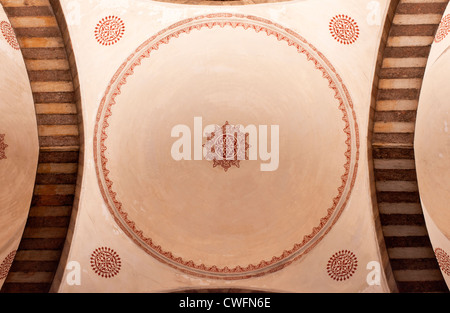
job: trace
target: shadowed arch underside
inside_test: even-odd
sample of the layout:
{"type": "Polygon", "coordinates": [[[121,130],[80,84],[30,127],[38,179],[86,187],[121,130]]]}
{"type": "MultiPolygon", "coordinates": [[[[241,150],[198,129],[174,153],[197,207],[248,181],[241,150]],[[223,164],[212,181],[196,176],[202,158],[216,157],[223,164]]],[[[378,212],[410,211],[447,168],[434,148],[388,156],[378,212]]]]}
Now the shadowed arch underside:
{"type": "Polygon", "coordinates": [[[76,195],[81,141],[80,137],[81,121],[79,114],[80,101],[75,63],[66,29],[58,23],[62,15],[55,15],[54,7],[58,8],[60,1],[36,0],[31,1],[23,0],[0,0],[17,37],[27,69],[33,95],[38,126],[39,146],[40,146],[38,168],[32,201],[25,229],[14,261],[1,291],[5,293],[18,292],[48,292],[53,281],[65,244],[76,195]]]}
{"type": "Polygon", "coordinates": [[[372,118],[373,130],[371,134],[372,152],[376,197],[383,234],[394,278],[399,292],[449,292],[440,270],[428,235],[421,206],[416,174],[413,142],[415,129],[416,113],[422,82],[429,53],[435,34],[449,0],[434,0],[426,1],[400,0],[394,12],[392,21],[377,77],[375,92],[376,102],[372,118]]]}

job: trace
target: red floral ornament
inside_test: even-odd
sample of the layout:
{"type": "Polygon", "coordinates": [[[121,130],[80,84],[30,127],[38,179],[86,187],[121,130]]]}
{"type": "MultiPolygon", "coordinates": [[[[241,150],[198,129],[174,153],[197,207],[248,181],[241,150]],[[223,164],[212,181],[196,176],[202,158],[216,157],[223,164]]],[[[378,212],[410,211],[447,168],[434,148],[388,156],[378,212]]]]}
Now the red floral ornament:
{"type": "Polygon", "coordinates": [[[10,252],[3,261],[0,266],[0,280],[6,278],[9,272],[14,259],[17,251],[15,250],[11,252],[10,252]]]}
{"type": "Polygon", "coordinates": [[[436,248],[434,252],[435,252],[436,257],[440,268],[441,268],[442,272],[449,276],[450,276],[450,257],[444,250],[440,248],[436,248]]]}
{"type": "Polygon", "coordinates": [[[12,48],[16,50],[20,50],[20,47],[13,29],[9,23],[5,21],[2,21],[0,24],[0,29],[4,38],[12,48]]]}
{"type": "Polygon", "coordinates": [[[329,29],[332,37],[340,43],[345,45],[352,44],[358,39],[359,35],[359,27],[354,19],[346,15],[337,15],[331,19],[329,25],[329,29]]]}
{"type": "Polygon", "coordinates": [[[101,247],[96,249],[92,252],[90,260],[91,260],[91,266],[94,272],[100,276],[106,278],[110,278],[116,276],[119,272],[121,268],[121,260],[118,254],[114,250],[107,247],[101,247]]]}
{"type": "Polygon", "coordinates": [[[99,44],[107,46],[112,45],[118,42],[122,37],[125,31],[125,25],[123,21],[119,17],[113,16],[108,16],[99,21],[99,22],[95,28],[95,37],[99,44]]]}
{"type": "Polygon", "coordinates": [[[448,34],[450,30],[450,14],[447,14],[447,15],[443,17],[440,23],[437,31],[435,37],[434,41],[437,43],[443,40],[448,34]]]}
{"type": "Polygon", "coordinates": [[[327,271],[329,276],[333,279],[337,281],[341,281],[349,279],[353,275],[357,269],[358,263],[357,258],[354,253],[348,250],[341,250],[333,255],[329,260],[327,266],[327,271]]]}
{"type": "Polygon", "coordinates": [[[250,146],[248,143],[248,134],[244,133],[240,131],[240,125],[231,125],[227,121],[222,127],[216,126],[215,131],[207,135],[207,142],[203,145],[207,150],[206,160],[213,160],[213,167],[221,166],[225,172],[233,166],[240,168],[240,161],[248,159],[248,150],[250,146]]]}

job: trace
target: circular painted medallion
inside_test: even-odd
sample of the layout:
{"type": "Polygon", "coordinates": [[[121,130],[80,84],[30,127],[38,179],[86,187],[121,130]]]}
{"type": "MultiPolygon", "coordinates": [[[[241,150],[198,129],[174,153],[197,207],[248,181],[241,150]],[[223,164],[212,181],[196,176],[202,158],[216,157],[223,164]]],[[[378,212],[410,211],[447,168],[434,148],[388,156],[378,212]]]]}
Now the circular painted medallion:
{"type": "Polygon", "coordinates": [[[437,31],[436,32],[435,39],[433,40],[437,43],[440,42],[445,39],[445,38],[448,34],[450,30],[450,14],[447,14],[442,18],[437,31]]]}
{"type": "Polygon", "coordinates": [[[0,265],[0,280],[3,279],[5,279],[7,277],[10,270],[15,257],[17,251],[15,250],[14,250],[7,255],[0,265]]]}
{"type": "Polygon", "coordinates": [[[444,250],[440,248],[436,248],[435,251],[434,250],[439,266],[444,273],[449,276],[450,276],[450,257],[444,250]]]}
{"type": "Polygon", "coordinates": [[[352,252],[347,250],[342,250],[335,253],[329,260],[327,264],[327,271],[329,276],[334,280],[339,281],[343,281],[351,278],[357,269],[358,263],[356,255],[352,252]]]}
{"type": "Polygon", "coordinates": [[[125,25],[123,21],[119,17],[113,16],[109,16],[102,18],[96,26],[94,32],[95,37],[99,44],[106,46],[113,45],[119,41],[122,37],[125,31],[125,25]]]}
{"type": "Polygon", "coordinates": [[[345,45],[352,44],[358,39],[359,35],[359,29],[358,25],[354,19],[346,15],[341,15],[341,14],[332,18],[329,24],[330,34],[331,32],[332,37],[340,43],[345,45]]]}
{"type": "Polygon", "coordinates": [[[20,47],[13,29],[9,22],[5,22],[7,21],[2,21],[0,24],[0,28],[3,35],[3,36],[10,46],[15,50],[20,50],[20,47]]]}
{"type": "Polygon", "coordinates": [[[94,272],[100,276],[106,278],[110,278],[115,276],[119,273],[121,266],[121,260],[119,256],[113,249],[106,247],[101,247],[96,249],[92,252],[90,260],[91,260],[91,267],[94,272]]]}

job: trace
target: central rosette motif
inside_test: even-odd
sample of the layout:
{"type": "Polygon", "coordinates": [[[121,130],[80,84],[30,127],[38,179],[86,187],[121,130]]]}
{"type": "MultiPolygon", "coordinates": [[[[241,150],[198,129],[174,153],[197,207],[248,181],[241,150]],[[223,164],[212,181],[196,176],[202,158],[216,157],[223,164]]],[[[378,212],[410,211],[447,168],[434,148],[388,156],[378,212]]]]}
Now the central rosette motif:
{"type": "Polygon", "coordinates": [[[222,126],[215,125],[215,131],[207,135],[207,141],[203,146],[206,148],[207,152],[205,159],[213,162],[213,167],[221,166],[225,172],[233,166],[240,168],[240,160],[248,160],[248,151],[249,147],[248,140],[248,134],[241,131],[241,125],[231,125],[227,122],[222,126]]]}

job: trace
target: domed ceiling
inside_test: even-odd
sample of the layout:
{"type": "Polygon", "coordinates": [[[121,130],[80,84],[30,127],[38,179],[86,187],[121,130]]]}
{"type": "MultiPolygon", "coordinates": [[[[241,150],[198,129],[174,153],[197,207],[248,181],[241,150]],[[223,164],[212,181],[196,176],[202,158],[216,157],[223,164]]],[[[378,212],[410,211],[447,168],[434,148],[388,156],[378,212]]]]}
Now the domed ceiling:
{"type": "Polygon", "coordinates": [[[430,235],[430,239],[440,267],[447,284],[450,282],[450,258],[449,254],[450,248],[450,216],[447,205],[450,195],[448,175],[448,159],[450,150],[448,90],[444,85],[449,75],[447,70],[450,59],[448,52],[449,42],[448,34],[449,30],[450,11],[447,9],[443,16],[432,45],[423,84],[417,116],[417,124],[415,138],[416,159],[418,180],[421,196],[421,200],[430,235]]]}
{"type": "Polygon", "coordinates": [[[101,189],[109,208],[122,229],[147,252],[166,263],[195,273],[230,278],[255,275],[283,267],[311,249],[329,230],[346,206],[354,184],[359,153],[359,137],[352,100],[340,77],[320,52],[296,33],[264,19],[251,16],[224,14],[212,14],[182,21],[169,27],[140,46],[127,60],[112,79],[100,108],[95,142],[96,164],[101,189]],[[242,157],[223,152],[223,146],[234,151],[235,137],[242,133],[242,157]],[[207,128],[217,133],[227,121],[231,129],[243,124],[241,131],[230,129],[212,136],[220,136],[220,140],[209,138],[207,128]],[[207,149],[208,140],[212,142],[215,155],[208,160],[207,149]],[[181,161],[173,150],[181,149],[181,161]],[[228,159],[236,164],[225,166],[228,159]]]}
{"type": "Polygon", "coordinates": [[[216,6],[187,6],[145,1],[108,7],[101,2],[89,9],[89,14],[76,15],[88,9],[83,3],[76,7],[63,1],[62,5],[73,44],[81,87],[85,141],[85,164],[79,205],[68,262],[78,261],[82,270],[83,286],[65,284],[54,286],[58,291],[126,288],[130,291],[148,290],[165,291],[195,288],[251,288],[283,291],[358,289],[385,290],[386,284],[380,271],[380,285],[367,286],[365,264],[378,259],[378,244],[375,238],[369,187],[366,148],[361,129],[367,129],[374,60],[380,36],[383,7],[378,7],[379,20],[348,8],[345,13],[333,1],[319,15],[313,3],[293,2],[223,8],[216,6]],[[147,277],[132,285],[126,282],[129,275],[147,277]],[[348,268],[339,271],[339,260],[347,260],[348,268]],[[105,277],[115,280],[117,284],[104,284],[105,277]],[[307,274],[320,273],[319,280],[307,274]],[[295,284],[302,276],[305,284],[295,284]]]}
{"type": "Polygon", "coordinates": [[[164,292],[198,290],[251,290],[283,292],[385,292],[446,289],[443,277],[449,245],[443,204],[446,198],[445,179],[435,178],[445,171],[445,89],[435,82],[445,76],[446,41],[445,15],[435,38],[434,33],[446,4],[359,0],[284,1],[247,5],[201,2],[182,4],[176,1],[120,0],[52,1],[48,4],[16,4],[1,0],[7,14],[0,25],[4,40],[0,44],[5,70],[3,80],[17,89],[0,88],[6,107],[0,126],[0,169],[6,188],[0,240],[1,273],[8,277],[2,291],[26,290],[60,292],[164,292]],[[413,144],[415,115],[428,48],[421,43],[433,40],[413,144]],[[413,148],[417,149],[417,185],[413,148]]]}

